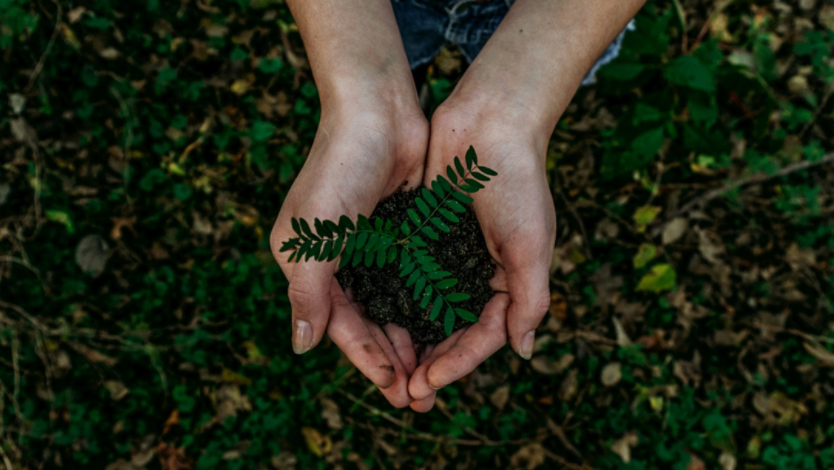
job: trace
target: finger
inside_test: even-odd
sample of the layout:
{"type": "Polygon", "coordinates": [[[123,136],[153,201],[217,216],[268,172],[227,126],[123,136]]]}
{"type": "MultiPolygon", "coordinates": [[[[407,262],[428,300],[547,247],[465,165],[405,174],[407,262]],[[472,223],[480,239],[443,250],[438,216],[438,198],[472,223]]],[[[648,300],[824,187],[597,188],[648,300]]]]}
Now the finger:
{"type": "Polygon", "coordinates": [[[424,353],[422,362],[413,373],[409,382],[409,393],[414,400],[423,400],[433,395],[436,390],[431,388],[428,383],[427,374],[430,367],[438,357],[453,347],[458,340],[464,333],[467,329],[462,329],[455,332],[444,341],[434,346],[427,357],[424,353]]]}
{"type": "Polygon", "coordinates": [[[417,359],[413,344],[410,335],[406,329],[392,323],[388,323],[383,328],[387,337],[390,341],[394,349],[408,376],[412,375],[417,366],[417,359]]]}
{"type": "Polygon", "coordinates": [[[372,336],[392,363],[395,375],[394,383],[390,387],[380,390],[392,406],[399,408],[407,407],[413,400],[408,393],[408,384],[409,376],[406,372],[394,349],[393,345],[380,326],[363,315],[362,318],[369,330],[372,336]]]}
{"type": "Polygon", "coordinates": [[[441,388],[453,382],[470,373],[479,365],[506,344],[507,340],[506,325],[507,309],[510,304],[509,295],[502,293],[498,293],[486,304],[478,322],[468,328],[455,345],[432,362],[427,372],[427,381],[430,388],[436,390],[441,388]]]}
{"type": "Polygon", "coordinates": [[[532,356],[535,334],[535,330],[546,313],[550,303],[549,280],[549,268],[552,257],[544,252],[552,249],[552,243],[541,242],[542,250],[531,249],[530,244],[512,240],[502,248],[501,255],[506,273],[507,285],[511,300],[507,318],[507,330],[512,348],[523,358],[529,360],[532,356]]]}
{"type": "Polygon", "coordinates": [[[495,269],[495,273],[493,277],[489,281],[491,289],[495,292],[508,292],[506,272],[502,266],[496,265],[495,269]]]}
{"type": "Polygon", "coordinates": [[[344,295],[334,277],[335,263],[323,263],[312,260],[308,262],[302,262],[293,267],[288,290],[288,294],[291,305],[293,330],[292,339],[293,350],[297,354],[303,354],[317,345],[323,336],[327,327],[331,311],[331,286],[335,283],[340,297],[344,299],[344,295]]]}
{"type": "Polygon", "coordinates": [[[396,381],[396,372],[392,362],[374,338],[359,313],[352,307],[342,291],[337,281],[333,278],[332,299],[332,312],[327,329],[327,334],[331,339],[344,353],[350,362],[354,364],[361,373],[381,389],[390,388],[396,381]]]}
{"type": "Polygon", "coordinates": [[[410,407],[413,411],[421,413],[425,413],[431,410],[435,404],[436,398],[436,392],[429,397],[422,400],[416,400],[411,403],[410,407]]]}

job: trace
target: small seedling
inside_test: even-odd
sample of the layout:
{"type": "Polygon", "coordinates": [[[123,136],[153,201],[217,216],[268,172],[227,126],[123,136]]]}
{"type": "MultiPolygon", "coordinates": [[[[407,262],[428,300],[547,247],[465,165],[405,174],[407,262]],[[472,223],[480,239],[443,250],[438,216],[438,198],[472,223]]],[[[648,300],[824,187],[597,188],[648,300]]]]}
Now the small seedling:
{"type": "Polygon", "coordinates": [[[452,305],[470,299],[470,294],[458,292],[446,293],[459,282],[440,266],[426,249],[427,245],[420,233],[435,241],[440,239],[442,233],[450,232],[449,224],[461,221],[455,213],[465,212],[464,204],[471,204],[474,200],[464,192],[472,194],[484,188],[483,182],[490,182],[490,176],[498,176],[494,170],[478,165],[476,151],[470,146],[465,157],[465,169],[458,156],[446,169],[447,178],[440,174],[431,184],[431,188],[421,188],[421,195],[414,199],[419,212],[407,209],[408,218],[397,228],[392,222],[376,216],[373,221],[360,214],[355,223],[343,214],[337,222],[315,219],[312,228],[304,218],[292,219],[292,228],[298,236],[283,242],[280,252],[293,251],[289,258],[289,262],[313,259],[320,261],[333,261],[341,256],[339,268],[364,262],[365,266],[370,267],[375,264],[379,269],[399,259],[400,277],[407,278],[406,287],[414,286],[413,301],[420,299],[420,306],[425,309],[433,301],[429,320],[435,321],[445,306],[444,331],[448,337],[453,329],[456,316],[473,323],[479,319],[471,312],[452,305]]]}

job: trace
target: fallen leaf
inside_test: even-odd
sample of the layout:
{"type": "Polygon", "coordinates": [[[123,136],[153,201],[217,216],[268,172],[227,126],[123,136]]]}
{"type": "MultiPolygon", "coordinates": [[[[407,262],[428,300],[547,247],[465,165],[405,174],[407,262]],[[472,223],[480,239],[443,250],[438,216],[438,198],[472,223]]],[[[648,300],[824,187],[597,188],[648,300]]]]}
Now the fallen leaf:
{"type": "Polygon", "coordinates": [[[576,394],[578,390],[578,380],[577,378],[578,372],[576,369],[572,369],[567,376],[563,381],[560,387],[558,394],[559,399],[566,402],[571,400],[576,394]]]}
{"type": "Polygon", "coordinates": [[[633,259],[633,264],[634,268],[641,268],[645,266],[653,259],[657,256],[657,250],[655,246],[647,243],[644,243],[640,245],[637,253],[633,259]]]}
{"type": "Polygon", "coordinates": [[[722,470],[736,470],[737,462],[736,457],[732,454],[724,450],[720,456],[718,462],[722,470]]]}
{"type": "Polygon", "coordinates": [[[680,217],[674,219],[665,225],[662,232],[662,245],[668,245],[675,242],[681,238],[688,228],[688,220],[680,217]]]}
{"type": "Polygon", "coordinates": [[[324,398],[320,400],[322,407],[322,411],[321,415],[325,420],[331,429],[342,429],[343,427],[342,419],[339,410],[338,406],[332,399],[324,398]]]}
{"type": "Polygon", "coordinates": [[[565,354],[556,361],[551,360],[546,356],[535,356],[530,362],[532,368],[541,374],[550,375],[559,374],[569,367],[574,361],[575,357],[571,354],[565,354]]]}
{"type": "Polygon", "coordinates": [[[545,460],[545,452],[543,446],[539,443],[534,443],[520,448],[510,459],[511,468],[532,470],[542,465],[545,460]]]}
{"type": "Polygon", "coordinates": [[[93,363],[101,363],[110,366],[114,366],[117,362],[117,358],[112,358],[101,353],[96,350],[77,343],[71,343],[71,345],[76,351],[82,355],[89,361],[93,363]]]}
{"type": "Polygon", "coordinates": [[[635,221],[638,232],[644,232],[647,226],[653,222],[662,210],[662,208],[654,206],[642,206],[636,210],[633,216],[633,220],[635,221]]]}
{"type": "Polygon", "coordinates": [[[603,369],[601,373],[601,381],[606,387],[610,387],[616,385],[622,378],[622,368],[620,362],[613,362],[606,365],[603,369]]]}
{"type": "Polygon", "coordinates": [[[68,19],[71,24],[75,24],[80,20],[82,15],[86,12],[86,7],[80,6],[70,10],[67,14],[68,19]]]}
{"type": "Polygon", "coordinates": [[[507,384],[503,386],[499,387],[489,396],[490,400],[493,405],[500,410],[503,410],[505,406],[509,399],[510,393],[510,388],[507,384]]]}
{"type": "Polygon", "coordinates": [[[114,60],[119,57],[120,53],[119,51],[112,47],[108,47],[99,51],[99,55],[104,58],[108,60],[114,60]]]}
{"type": "Polygon", "coordinates": [[[159,459],[160,465],[163,470],[188,470],[193,469],[194,461],[185,454],[185,448],[176,448],[169,444],[162,442],[156,448],[156,453],[159,459]]]}
{"type": "Polygon", "coordinates": [[[690,460],[686,468],[688,470],[707,470],[704,462],[697,456],[689,452],[690,460]]]}
{"type": "Polygon", "coordinates": [[[615,317],[612,317],[612,321],[615,327],[616,334],[617,338],[617,344],[622,347],[631,345],[632,341],[631,340],[625,331],[620,320],[615,317]]]}
{"type": "Polygon", "coordinates": [[[325,454],[329,453],[332,448],[332,442],[329,435],[323,435],[313,428],[309,427],[302,427],[302,433],[309,449],[314,455],[321,457],[325,454]]]}
{"type": "Polygon", "coordinates": [[[628,464],[631,459],[631,448],[637,445],[639,441],[638,435],[634,432],[630,432],[614,442],[611,446],[611,450],[619,456],[624,463],[628,464]]]}
{"type": "Polygon", "coordinates": [[[666,290],[671,290],[675,288],[676,284],[676,273],[673,267],[668,264],[660,264],[652,267],[650,272],[643,277],[636,288],[637,291],[649,291],[657,293],[666,290]]]}
{"type": "Polygon", "coordinates": [[[12,111],[16,114],[20,114],[24,107],[27,100],[26,100],[25,96],[19,93],[12,93],[8,95],[9,106],[10,104],[12,111]]]}
{"type": "Polygon", "coordinates": [[[827,366],[834,366],[834,354],[826,349],[820,345],[813,345],[808,343],[804,343],[803,345],[807,352],[816,358],[820,361],[827,366]]]}
{"type": "Polygon", "coordinates": [[[270,462],[273,467],[277,470],[295,470],[297,462],[297,459],[293,453],[285,451],[277,455],[271,457],[270,462]]]}
{"type": "Polygon", "coordinates": [[[125,397],[129,392],[129,390],[122,382],[114,380],[109,380],[104,383],[105,388],[110,392],[111,397],[114,401],[118,401],[125,397]]]}
{"type": "Polygon", "coordinates": [[[165,423],[163,428],[162,435],[168,434],[166,433],[170,431],[170,427],[180,424],[179,414],[179,410],[175,408],[171,413],[165,423]]]}
{"type": "Polygon", "coordinates": [[[82,271],[95,277],[101,276],[110,255],[109,248],[105,240],[100,236],[96,234],[92,234],[84,237],[79,243],[76,249],[75,258],[82,271]]]}

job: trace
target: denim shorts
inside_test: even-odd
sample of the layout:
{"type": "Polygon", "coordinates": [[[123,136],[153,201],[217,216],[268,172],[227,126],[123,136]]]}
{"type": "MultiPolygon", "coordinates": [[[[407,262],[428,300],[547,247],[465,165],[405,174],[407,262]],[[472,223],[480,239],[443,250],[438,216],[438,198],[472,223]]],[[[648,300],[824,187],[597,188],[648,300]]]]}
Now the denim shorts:
{"type": "MultiPolygon", "coordinates": [[[[514,0],[392,0],[393,7],[411,69],[415,69],[430,62],[447,42],[458,47],[465,58],[470,63],[484,46],[509,10],[514,0]]],[[[635,28],[633,19],[595,63],[583,81],[583,85],[594,83],[597,70],[617,57],[626,32],[635,28]]]]}

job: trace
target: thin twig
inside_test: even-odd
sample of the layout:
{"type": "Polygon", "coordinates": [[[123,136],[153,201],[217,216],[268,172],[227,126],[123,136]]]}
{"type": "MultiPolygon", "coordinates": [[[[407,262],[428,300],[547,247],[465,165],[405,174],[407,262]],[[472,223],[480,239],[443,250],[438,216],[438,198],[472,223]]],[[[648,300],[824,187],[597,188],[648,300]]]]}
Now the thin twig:
{"type": "Polygon", "coordinates": [[[818,107],[817,107],[811,120],[807,122],[799,134],[798,138],[801,139],[814,124],[831,97],[834,95],[834,83],[828,84],[828,89],[821,102],[818,107]]]}
{"type": "Polygon", "coordinates": [[[30,77],[29,81],[23,92],[24,96],[29,91],[43,68],[46,59],[58,35],[63,28],[63,24],[61,23],[62,9],[61,5],[57,2],[55,2],[57,9],[56,21],[53,33],[46,47],[30,77]]]}
{"type": "Polygon", "coordinates": [[[696,207],[704,205],[728,192],[749,184],[757,184],[793,173],[828,163],[834,161],[834,153],[825,154],[820,160],[813,161],[807,160],[789,165],[772,174],[760,173],[752,174],[729,183],[719,188],[711,190],[689,202],[667,219],[670,220],[678,216],[688,212],[696,207]]]}

